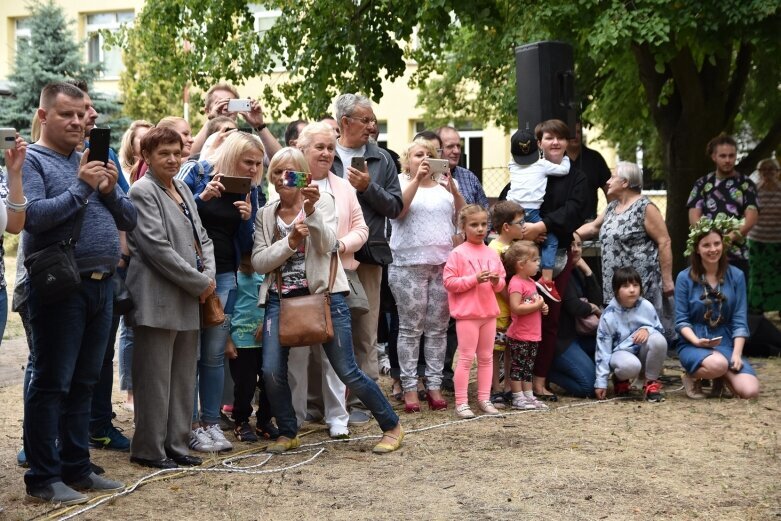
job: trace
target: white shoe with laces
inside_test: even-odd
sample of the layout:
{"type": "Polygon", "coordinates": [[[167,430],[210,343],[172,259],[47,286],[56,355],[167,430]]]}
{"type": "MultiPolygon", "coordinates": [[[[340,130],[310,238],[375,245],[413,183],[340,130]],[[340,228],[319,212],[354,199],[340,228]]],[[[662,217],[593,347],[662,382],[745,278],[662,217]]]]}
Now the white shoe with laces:
{"type": "Polygon", "coordinates": [[[213,424],[206,428],[205,431],[212,441],[214,445],[216,451],[228,451],[233,449],[233,446],[231,442],[227,440],[223,433],[218,424],[213,424]]]}
{"type": "Polygon", "coordinates": [[[535,405],[528,400],[527,398],[523,397],[514,397],[512,403],[512,408],[516,410],[532,410],[536,409],[535,405]]]}
{"type": "Polygon", "coordinates": [[[192,450],[202,452],[213,452],[217,450],[210,436],[206,433],[202,427],[198,427],[190,432],[188,447],[192,450]]]}

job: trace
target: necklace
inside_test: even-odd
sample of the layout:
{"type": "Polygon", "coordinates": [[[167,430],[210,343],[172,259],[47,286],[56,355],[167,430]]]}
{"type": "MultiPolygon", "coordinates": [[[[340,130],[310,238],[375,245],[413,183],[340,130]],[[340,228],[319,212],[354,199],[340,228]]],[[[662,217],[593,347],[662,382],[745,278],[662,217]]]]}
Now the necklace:
{"type": "Polygon", "coordinates": [[[721,287],[722,279],[719,280],[715,289],[706,281],[704,275],[701,275],[700,280],[703,287],[703,292],[700,298],[706,308],[703,318],[707,323],[710,328],[717,328],[723,321],[722,310],[723,302],[727,299],[721,291],[721,287]],[[714,319],[714,312],[716,312],[716,316],[714,319]]]}

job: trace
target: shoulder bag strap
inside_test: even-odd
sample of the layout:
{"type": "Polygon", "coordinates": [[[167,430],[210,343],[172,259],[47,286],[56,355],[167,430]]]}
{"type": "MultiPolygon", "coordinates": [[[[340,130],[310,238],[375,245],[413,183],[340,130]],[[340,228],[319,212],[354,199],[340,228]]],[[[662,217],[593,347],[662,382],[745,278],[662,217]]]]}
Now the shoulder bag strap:
{"type": "Polygon", "coordinates": [[[84,218],[86,211],[86,205],[83,205],[77,212],[72,233],[71,236],[70,243],[75,244],[78,240],[80,238],[80,234],[84,218]]]}

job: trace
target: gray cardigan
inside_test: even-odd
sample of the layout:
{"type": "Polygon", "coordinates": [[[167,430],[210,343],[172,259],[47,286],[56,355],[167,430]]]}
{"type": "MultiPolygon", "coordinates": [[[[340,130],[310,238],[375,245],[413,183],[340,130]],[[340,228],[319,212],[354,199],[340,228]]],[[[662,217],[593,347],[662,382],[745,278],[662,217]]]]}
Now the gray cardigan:
{"type": "MultiPolygon", "coordinates": [[[[309,235],[305,240],[305,269],[310,293],[320,293],[327,290],[331,255],[336,243],[337,220],[334,199],[331,194],[321,193],[314,212],[303,221],[309,227],[309,235]]],[[[268,290],[275,276],[271,276],[273,271],[284,264],[294,252],[285,238],[274,242],[274,233],[276,226],[276,214],[280,201],[276,200],[263,207],[256,215],[254,243],[252,254],[252,265],[256,272],[267,275],[259,290],[259,306],[265,306],[268,290]]],[[[349,284],[337,254],[337,271],[333,289],[334,293],[349,291],[349,284]]]]}
{"type": "Polygon", "coordinates": [[[179,331],[196,330],[200,328],[200,307],[198,298],[215,276],[215,265],[212,242],[202,226],[192,194],[184,183],[176,179],[172,182],[188,208],[199,236],[203,254],[204,272],[199,272],[196,267],[196,250],[192,225],[175,201],[168,196],[163,185],[150,170],[131,189],[130,198],[139,213],[136,230],[128,234],[128,242],[132,258],[129,267],[126,282],[135,302],[135,307],[129,318],[131,325],[152,327],[179,331]]]}

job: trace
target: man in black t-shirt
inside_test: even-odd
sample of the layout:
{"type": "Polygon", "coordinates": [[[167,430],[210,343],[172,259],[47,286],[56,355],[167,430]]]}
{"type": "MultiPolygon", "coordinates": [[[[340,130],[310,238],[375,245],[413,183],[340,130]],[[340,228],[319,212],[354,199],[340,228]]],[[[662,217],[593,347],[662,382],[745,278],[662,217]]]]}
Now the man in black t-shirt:
{"type": "Polygon", "coordinates": [[[611,175],[610,171],[603,156],[598,152],[584,145],[582,141],[582,125],[579,120],[576,124],[575,137],[569,140],[567,148],[567,154],[573,167],[582,171],[586,176],[588,183],[588,191],[584,215],[587,220],[592,220],[596,218],[598,197],[597,192],[600,187],[607,196],[606,184],[611,175]]]}

